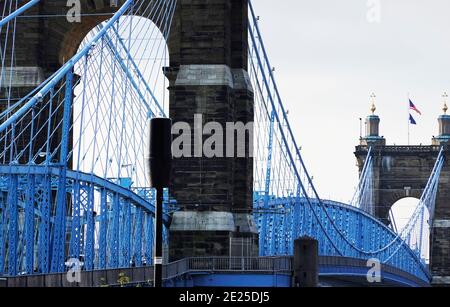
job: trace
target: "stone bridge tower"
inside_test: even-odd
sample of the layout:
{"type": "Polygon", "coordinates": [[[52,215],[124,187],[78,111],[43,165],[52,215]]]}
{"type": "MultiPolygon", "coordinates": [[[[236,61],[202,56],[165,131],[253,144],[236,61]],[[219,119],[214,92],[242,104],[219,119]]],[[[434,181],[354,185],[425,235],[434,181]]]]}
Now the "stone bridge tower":
{"type": "MultiPolygon", "coordinates": [[[[253,92],[247,71],[248,40],[248,0],[224,0],[206,1],[179,1],[169,48],[171,57],[170,67],[165,71],[170,83],[170,116],[174,122],[185,121],[198,133],[202,128],[194,125],[194,117],[201,115],[203,123],[214,122],[221,124],[224,132],[227,122],[241,122],[245,124],[253,121],[253,92]]],[[[253,162],[249,155],[249,134],[246,141],[247,156],[243,158],[221,157],[209,158],[193,153],[192,157],[183,157],[174,160],[172,188],[175,197],[183,210],[174,214],[173,222],[171,227],[170,252],[172,260],[188,256],[216,255],[217,256],[240,255],[242,250],[247,255],[257,256],[257,230],[251,215],[253,203],[253,162]]],[[[202,142],[197,137],[192,136],[192,146],[202,142]]],[[[225,153],[229,150],[224,142],[223,147],[225,153]]],[[[231,151],[236,153],[236,143],[231,151]]]]}
{"type": "MultiPolygon", "coordinates": [[[[403,198],[408,197],[420,198],[429,178],[441,147],[445,149],[446,160],[441,173],[436,203],[434,222],[430,231],[430,269],[433,275],[433,285],[450,285],[450,151],[450,116],[445,114],[439,117],[439,136],[433,137],[431,146],[406,146],[386,145],[386,140],[379,133],[380,118],[373,114],[366,118],[366,136],[360,139],[360,145],[356,147],[355,153],[360,174],[370,146],[373,150],[374,160],[374,207],[372,211],[374,215],[386,224],[389,224],[389,212],[394,203],[403,198]]],[[[446,113],[446,107],[443,112],[446,113]]]]}
{"type": "MultiPolygon", "coordinates": [[[[178,0],[168,43],[170,66],[163,70],[170,83],[170,116],[174,122],[187,122],[201,134],[201,128],[194,127],[194,114],[201,114],[203,122],[218,122],[224,127],[227,122],[240,122],[247,123],[253,121],[253,92],[247,72],[247,46],[248,0],[178,0]]],[[[251,215],[252,207],[253,163],[251,157],[237,158],[208,158],[201,156],[176,158],[173,165],[171,193],[182,209],[174,215],[170,233],[170,253],[172,260],[190,256],[227,256],[233,253],[234,242],[246,242],[246,254],[257,255],[257,231],[251,215]]],[[[41,0],[39,4],[27,11],[27,15],[46,15],[46,18],[33,17],[17,19],[15,65],[13,69],[12,88],[16,98],[23,97],[52,74],[77,52],[79,45],[90,30],[111,16],[118,8],[124,0],[81,0],[81,22],[68,22],[66,16],[69,9],[66,0],[41,0]]],[[[192,146],[201,140],[192,138],[192,146]]],[[[247,150],[249,145],[249,135],[246,139],[247,150]]],[[[7,107],[1,104],[0,112],[7,107]]],[[[28,2],[21,0],[19,6],[28,2]]]]}

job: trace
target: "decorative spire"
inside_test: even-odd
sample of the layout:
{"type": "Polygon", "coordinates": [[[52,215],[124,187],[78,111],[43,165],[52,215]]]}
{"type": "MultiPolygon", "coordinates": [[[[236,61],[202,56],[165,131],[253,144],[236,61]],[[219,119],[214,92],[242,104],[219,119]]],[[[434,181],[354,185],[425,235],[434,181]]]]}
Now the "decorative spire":
{"type": "Polygon", "coordinates": [[[372,113],[373,116],[376,110],[375,101],[376,96],[375,93],[373,93],[370,95],[371,101],[371,108],[370,110],[372,113]]]}
{"type": "Polygon", "coordinates": [[[443,92],[445,93],[442,95],[444,103],[443,110],[445,115],[446,115],[448,110],[447,101],[448,96],[447,92],[443,92]]]}

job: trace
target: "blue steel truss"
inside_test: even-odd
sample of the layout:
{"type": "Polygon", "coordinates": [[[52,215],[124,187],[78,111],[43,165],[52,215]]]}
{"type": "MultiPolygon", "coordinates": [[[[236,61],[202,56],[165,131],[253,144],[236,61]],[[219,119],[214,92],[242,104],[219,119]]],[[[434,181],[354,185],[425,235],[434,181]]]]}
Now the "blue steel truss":
{"type": "Polygon", "coordinates": [[[299,237],[306,236],[316,238],[319,242],[319,255],[324,256],[342,256],[359,259],[377,259],[382,263],[388,264],[420,278],[429,283],[430,276],[420,257],[420,250],[413,250],[391,230],[378,220],[361,210],[351,206],[333,201],[323,200],[319,201],[293,197],[281,198],[273,197],[269,203],[269,208],[264,206],[264,199],[255,202],[255,219],[261,234],[263,228],[271,230],[260,247],[260,256],[277,256],[293,254],[293,240],[299,237]],[[353,248],[344,240],[340,236],[330,223],[329,215],[341,232],[345,234],[347,239],[358,246],[361,251],[367,251],[367,253],[360,252],[353,248]],[[383,250],[371,256],[370,251],[379,250],[383,250]],[[310,201],[316,208],[314,213],[310,205],[310,201]]]}
{"type": "MultiPolygon", "coordinates": [[[[138,1],[126,0],[111,19],[97,27],[70,60],[44,82],[17,102],[7,99],[7,108],[0,113],[0,274],[11,275],[57,272],[66,270],[66,260],[79,259],[86,270],[138,266],[152,264],[155,192],[150,189],[145,159],[146,135],[149,118],[166,115],[145,72],[139,69],[139,60],[149,47],[166,52],[155,41],[142,45],[142,40],[132,39],[132,33],[143,28],[128,17],[137,11],[157,23],[161,34],[167,40],[177,0],[138,1]]],[[[255,123],[254,214],[260,234],[260,255],[267,256],[292,254],[294,239],[305,235],[319,239],[320,255],[370,259],[374,258],[428,281],[429,275],[422,258],[425,209],[433,213],[440,173],[445,159],[441,151],[421,200],[408,225],[397,234],[368,214],[373,206],[372,181],[372,152],[370,148],[352,206],[320,199],[305,165],[289,122],[289,116],[280,95],[258,25],[259,19],[249,1],[249,76],[255,96],[255,123]]],[[[33,0],[20,7],[10,5],[0,20],[0,30],[6,29],[6,38],[2,43],[0,86],[11,92],[11,85],[3,81],[7,66],[11,72],[14,61],[15,18],[40,1],[33,0]]],[[[176,200],[170,200],[166,190],[164,222],[168,225],[171,211],[176,210],[176,200]]],[[[153,61],[151,73],[162,67],[153,61]]],[[[167,243],[168,237],[166,228],[163,234],[167,243]]]]}
{"type": "Polygon", "coordinates": [[[249,33],[249,74],[254,87],[255,103],[256,130],[254,188],[254,213],[260,235],[260,256],[286,255],[293,253],[293,242],[297,237],[306,235],[319,240],[320,256],[341,256],[368,260],[375,259],[415,275],[425,281],[429,282],[429,276],[423,256],[424,244],[424,227],[428,227],[423,214],[426,209],[433,213],[440,173],[444,162],[443,149],[439,154],[419,204],[409,222],[398,234],[394,232],[365,212],[373,213],[373,153],[369,146],[365,165],[351,206],[321,200],[301,156],[301,150],[296,141],[274,77],[274,69],[270,64],[258,24],[259,20],[250,2],[249,33]]]}
{"type": "MultiPolygon", "coordinates": [[[[68,260],[78,259],[85,270],[151,265],[153,261],[153,240],[155,191],[149,188],[145,157],[145,136],[148,129],[148,120],[155,116],[164,116],[164,111],[154,93],[155,87],[148,84],[134,59],[137,52],[148,49],[148,44],[135,46],[137,40],[131,36],[131,29],[143,26],[127,17],[137,10],[143,16],[158,22],[160,26],[158,30],[167,41],[176,0],[142,1],[126,0],[111,19],[100,25],[89,35],[76,54],[46,81],[16,103],[8,101],[8,108],[0,113],[0,275],[11,275],[62,272],[69,268],[66,264],[68,260]]],[[[1,19],[0,29],[6,29],[8,41],[2,39],[2,81],[8,64],[12,70],[14,52],[15,18],[40,1],[34,0],[19,8],[11,6],[8,14],[1,19]]],[[[168,227],[171,211],[176,209],[176,201],[170,200],[166,189],[164,197],[164,224],[168,227]]],[[[164,228],[164,238],[167,245],[168,231],[164,228]]],[[[164,52],[165,45],[157,50],[164,52]]]]}

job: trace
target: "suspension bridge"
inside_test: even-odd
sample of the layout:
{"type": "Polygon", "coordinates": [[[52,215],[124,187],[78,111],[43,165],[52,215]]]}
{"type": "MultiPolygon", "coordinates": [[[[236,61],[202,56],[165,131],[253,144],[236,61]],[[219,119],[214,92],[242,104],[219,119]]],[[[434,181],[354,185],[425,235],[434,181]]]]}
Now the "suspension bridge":
{"type": "MultiPolygon", "coordinates": [[[[245,149],[252,147],[253,157],[234,158],[216,157],[209,158],[188,154],[174,159],[173,181],[164,194],[164,239],[167,249],[165,275],[167,285],[209,285],[204,276],[220,276],[215,285],[290,285],[295,238],[307,236],[319,241],[320,277],[326,280],[367,284],[367,261],[375,259],[381,263],[383,285],[428,286],[433,282],[450,283],[448,214],[442,201],[442,177],[446,164],[448,132],[444,129],[432,147],[402,148],[410,158],[418,152],[428,161],[420,167],[426,179],[412,188],[420,200],[404,229],[395,231],[380,208],[383,203],[380,190],[390,149],[378,135],[378,119],[374,114],[368,117],[369,132],[356,151],[360,167],[360,180],[351,203],[345,204],[321,198],[305,165],[278,88],[258,24],[259,20],[250,1],[240,0],[198,1],[172,0],[124,0],[113,6],[109,1],[81,1],[80,21],[68,22],[66,1],[33,1],[2,0],[0,27],[1,46],[0,103],[0,275],[18,285],[46,284],[65,285],[64,276],[70,259],[79,259],[88,286],[100,285],[100,278],[115,284],[119,270],[139,281],[149,280],[153,262],[155,191],[150,187],[147,157],[149,119],[156,117],[169,117],[192,126],[196,114],[201,113],[206,121],[224,125],[228,122],[253,122],[253,142],[244,137],[245,149]],[[427,260],[426,251],[431,252],[431,263],[427,260]],[[235,282],[235,273],[243,277],[235,282]]],[[[216,139],[214,144],[230,152],[237,150],[216,139]]],[[[445,114],[440,120],[442,128],[450,122],[445,114]]],[[[185,147],[198,141],[188,136],[185,147]]]]}

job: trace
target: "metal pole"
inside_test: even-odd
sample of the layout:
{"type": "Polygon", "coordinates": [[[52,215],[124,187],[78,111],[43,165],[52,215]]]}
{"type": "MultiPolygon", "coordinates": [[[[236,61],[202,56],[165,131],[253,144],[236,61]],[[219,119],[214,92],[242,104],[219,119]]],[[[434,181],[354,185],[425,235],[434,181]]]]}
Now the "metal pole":
{"type": "Polygon", "coordinates": [[[407,100],[408,100],[407,102],[408,106],[407,111],[408,109],[408,147],[410,144],[410,127],[411,121],[410,108],[410,104],[409,99],[410,101],[409,91],[407,95],[407,100]]]}
{"type": "Polygon", "coordinates": [[[155,215],[156,219],[155,228],[155,244],[154,248],[155,252],[154,259],[154,287],[158,288],[162,288],[162,267],[163,259],[162,255],[163,245],[163,237],[162,239],[163,231],[162,217],[163,209],[163,187],[157,187],[156,192],[157,192],[156,211],[155,215]]]}
{"type": "Polygon", "coordinates": [[[359,118],[360,126],[360,141],[362,138],[362,118],[359,118]]]}
{"type": "Polygon", "coordinates": [[[155,226],[154,231],[155,236],[154,245],[154,287],[158,288],[162,287],[163,241],[163,223],[162,219],[163,215],[163,188],[169,186],[170,182],[170,177],[171,161],[172,157],[171,148],[172,139],[171,134],[171,129],[172,123],[170,119],[166,118],[153,118],[150,123],[150,150],[149,165],[151,186],[156,190],[155,226]]]}

